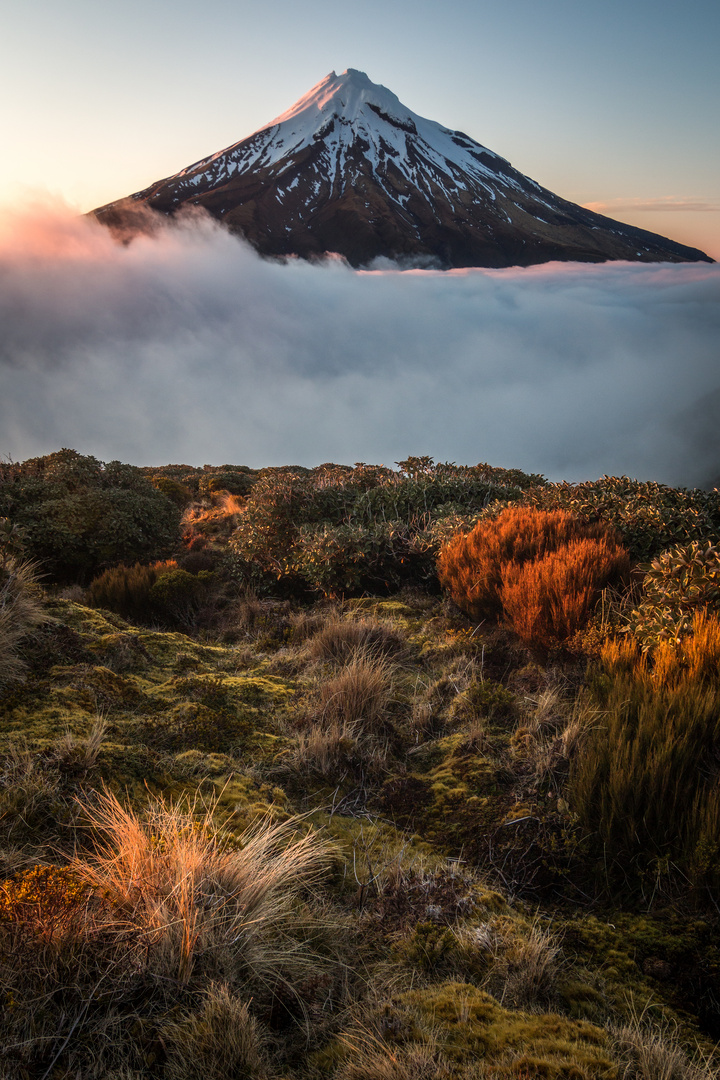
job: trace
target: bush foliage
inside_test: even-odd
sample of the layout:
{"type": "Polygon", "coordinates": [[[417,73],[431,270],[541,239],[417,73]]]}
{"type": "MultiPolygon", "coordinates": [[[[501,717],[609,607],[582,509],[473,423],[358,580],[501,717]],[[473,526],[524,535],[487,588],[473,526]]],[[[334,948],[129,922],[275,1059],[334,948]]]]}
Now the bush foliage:
{"type": "Polygon", "coordinates": [[[643,482],[625,477],[605,477],[598,480],[577,484],[558,483],[534,488],[523,497],[523,502],[545,510],[565,509],[583,522],[603,521],[617,530],[633,561],[647,561],[669,547],[694,541],[703,542],[716,539],[720,530],[720,492],[699,489],[673,488],[654,482],[643,482]]]}
{"type": "Polygon", "coordinates": [[[87,602],[93,606],[108,609],[127,619],[141,622],[185,623],[198,609],[214,576],[210,571],[202,570],[195,574],[179,568],[173,559],[146,565],[137,563],[129,567],[122,564],[111,568],[94,578],[87,590],[87,602]]]}
{"type": "Polygon", "coordinates": [[[236,575],[260,588],[264,582],[331,595],[359,595],[366,592],[388,592],[407,583],[435,584],[434,563],[443,533],[442,523],[451,517],[455,529],[459,520],[472,523],[489,502],[518,500],[524,489],[543,481],[542,477],[487,466],[459,467],[452,464],[434,464],[430,458],[412,458],[400,463],[400,471],[360,463],[353,468],[325,464],[309,472],[288,469],[262,474],[250,491],[242,519],[230,543],[236,575]]]}
{"type": "Polygon", "coordinates": [[[43,571],[58,582],[87,581],[104,568],[116,563],[161,557],[172,550],[178,539],[180,514],[178,506],[149,483],[138,469],[116,461],[105,464],[92,457],[65,450],[21,463],[0,465],[0,512],[23,529],[27,554],[42,564],[43,571]]]}
{"type": "Polygon", "coordinates": [[[695,613],[720,611],[720,549],[709,541],[704,544],[694,540],[691,544],[674,547],[658,556],[647,568],[643,582],[641,602],[629,618],[629,628],[646,649],[652,648],[664,641],[678,643],[691,632],[695,613]]]}

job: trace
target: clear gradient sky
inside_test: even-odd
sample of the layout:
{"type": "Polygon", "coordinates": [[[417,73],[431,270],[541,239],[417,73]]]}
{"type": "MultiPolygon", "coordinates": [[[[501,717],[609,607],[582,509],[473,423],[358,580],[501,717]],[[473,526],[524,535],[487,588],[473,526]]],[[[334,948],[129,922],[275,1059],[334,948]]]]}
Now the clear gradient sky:
{"type": "Polygon", "coordinates": [[[365,0],[361,3],[228,0],[128,0],[121,6],[88,0],[4,0],[0,48],[0,203],[12,202],[45,188],[83,211],[136,190],[242,138],[282,112],[332,69],[359,68],[394,91],[413,111],[466,132],[563,197],[694,246],[720,260],[720,3],[716,0],[486,0],[365,0]]]}

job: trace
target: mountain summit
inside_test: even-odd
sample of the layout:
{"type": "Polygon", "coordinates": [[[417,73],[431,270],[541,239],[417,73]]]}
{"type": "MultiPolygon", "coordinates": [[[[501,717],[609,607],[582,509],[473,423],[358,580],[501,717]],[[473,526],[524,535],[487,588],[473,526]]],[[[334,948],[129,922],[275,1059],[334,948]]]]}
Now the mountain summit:
{"type": "Polygon", "coordinates": [[[146,207],[167,215],[187,206],[200,206],[234,232],[242,235],[263,255],[313,257],[336,251],[358,268],[381,256],[407,264],[449,267],[530,265],[555,260],[712,261],[702,252],[602,216],[560,198],[513,168],[508,161],[465,134],[414,114],[390,90],[371,81],[365,73],[351,68],[341,74],[330,73],[287,111],[245,139],[127,197],[93,211],[100,222],[125,232],[137,227],[138,209],[146,207]]]}

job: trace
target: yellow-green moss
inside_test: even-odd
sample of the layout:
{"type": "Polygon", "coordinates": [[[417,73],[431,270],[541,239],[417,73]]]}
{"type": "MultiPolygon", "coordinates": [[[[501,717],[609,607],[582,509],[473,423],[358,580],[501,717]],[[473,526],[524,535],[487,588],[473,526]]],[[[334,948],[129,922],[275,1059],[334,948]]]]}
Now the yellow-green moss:
{"type": "Polygon", "coordinates": [[[570,1019],[553,1014],[532,1014],[507,1010],[488,994],[471,984],[448,982],[437,986],[407,992],[399,996],[400,1004],[416,1012],[422,1025],[431,1025],[436,1028],[440,1046],[450,1059],[461,1062],[476,1058],[494,1061],[511,1051],[525,1055],[529,1063],[535,1061],[535,1071],[528,1074],[555,1080],[578,1080],[593,1077],[611,1080],[616,1076],[615,1068],[607,1053],[607,1035],[602,1029],[586,1021],[570,1019]]]}

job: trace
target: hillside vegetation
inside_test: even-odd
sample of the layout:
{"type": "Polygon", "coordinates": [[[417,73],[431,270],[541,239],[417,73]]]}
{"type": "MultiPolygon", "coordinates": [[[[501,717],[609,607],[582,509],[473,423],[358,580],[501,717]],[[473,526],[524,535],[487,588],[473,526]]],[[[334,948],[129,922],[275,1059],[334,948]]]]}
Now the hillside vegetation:
{"type": "Polygon", "coordinates": [[[720,495],[615,477],[573,486],[487,465],[464,467],[417,458],[385,466],[135,468],[63,452],[0,468],[0,1072],[2,1080],[650,1080],[705,1080],[719,1075],[720,964],[720,495]]]}

